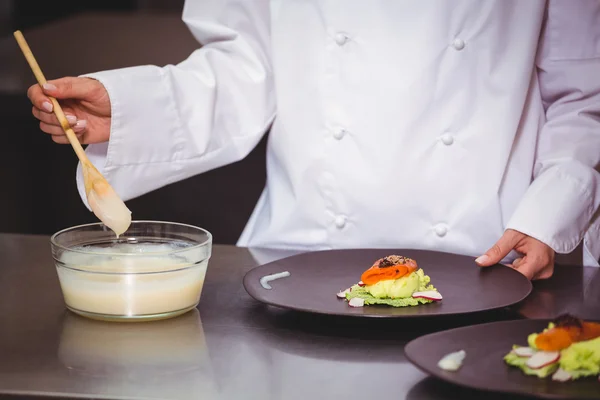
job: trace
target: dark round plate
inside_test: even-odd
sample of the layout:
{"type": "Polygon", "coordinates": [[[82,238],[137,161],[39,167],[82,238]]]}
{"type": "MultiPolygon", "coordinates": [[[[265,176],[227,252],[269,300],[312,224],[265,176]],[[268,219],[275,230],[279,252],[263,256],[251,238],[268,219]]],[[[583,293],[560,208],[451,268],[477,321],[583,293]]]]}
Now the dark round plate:
{"type": "Polygon", "coordinates": [[[243,283],[246,290],[254,299],[267,304],[293,310],[324,314],[360,317],[412,317],[445,316],[493,310],[517,304],[527,297],[533,289],[530,281],[517,271],[501,265],[485,268],[479,268],[471,257],[445,253],[417,250],[361,249],[308,252],[276,261],[254,268],[245,275],[243,283]],[[367,306],[360,308],[349,307],[347,300],[336,298],[336,293],[358,282],[362,273],[378,259],[391,254],[401,255],[413,258],[430,278],[432,283],[443,296],[443,301],[411,307],[367,306]],[[264,289],[260,283],[262,276],[288,271],[291,276],[270,282],[272,289],[264,289]]]}
{"type": "Polygon", "coordinates": [[[532,333],[541,331],[548,326],[549,320],[519,320],[488,323],[452,329],[422,336],[408,343],[404,350],[406,358],[423,371],[445,381],[461,386],[480,390],[530,396],[549,399],[600,399],[600,383],[597,378],[588,378],[562,383],[552,381],[550,377],[543,379],[523,374],[520,369],[505,364],[503,358],[511,349],[514,344],[527,346],[527,336],[532,333]],[[466,355],[461,368],[455,372],[443,371],[436,365],[444,355],[464,349],[466,355]]]}

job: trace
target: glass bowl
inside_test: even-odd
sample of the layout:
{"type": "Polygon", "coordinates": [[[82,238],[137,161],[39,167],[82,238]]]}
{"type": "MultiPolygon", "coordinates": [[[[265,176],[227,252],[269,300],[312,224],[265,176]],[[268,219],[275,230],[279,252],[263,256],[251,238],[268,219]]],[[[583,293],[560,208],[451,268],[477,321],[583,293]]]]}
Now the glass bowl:
{"type": "Polygon", "coordinates": [[[133,221],[129,229],[117,238],[113,231],[101,223],[81,225],[59,231],[51,237],[51,248],[64,300],[67,308],[80,315],[94,319],[113,321],[144,321],[170,318],[188,312],[197,306],[201,295],[212,247],[212,234],[206,230],[194,226],[169,222],[147,221],[133,221]]]}

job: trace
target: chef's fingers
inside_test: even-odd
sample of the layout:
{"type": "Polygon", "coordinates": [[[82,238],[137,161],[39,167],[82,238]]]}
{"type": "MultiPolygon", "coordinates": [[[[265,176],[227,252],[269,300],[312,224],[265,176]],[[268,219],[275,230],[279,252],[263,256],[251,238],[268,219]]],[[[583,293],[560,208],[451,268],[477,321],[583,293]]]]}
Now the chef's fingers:
{"type": "Polygon", "coordinates": [[[53,110],[53,106],[51,102],[47,96],[43,93],[42,89],[39,84],[35,84],[30,86],[27,92],[27,95],[34,107],[38,108],[40,110],[50,114],[53,110]]]}
{"type": "Polygon", "coordinates": [[[523,262],[523,258],[519,257],[520,258],[517,258],[513,261],[512,266],[514,268],[518,268],[519,265],[523,262]]]}
{"type": "Polygon", "coordinates": [[[499,240],[483,255],[477,258],[475,261],[479,266],[490,266],[499,263],[504,257],[510,253],[514,248],[522,237],[522,233],[511,230],[506,230],[499,240]]]}
{"type": "Polygon", "coordinates": [[[534,276],[533,280],[542,280],[551,278],[553,276],[554,268],[554,263],[551,264],[544,268],[534,276]]]}
{"type": "MultiPolygon", "coordinates": [[[[34,117],[41,121],[51,125],[61,126],[57,118],[53,113],[49,113],[42,111],[35,107],[32,107],[32,113],[34,117]]],[[[64,109],[63,110],[68,121],[71,126],[75,125],[77,121],[77,118],[70,110],[64,109]]]]}
{"type": "Polygon", "coordinates": [[[532,280],[536,273],[536,267],[534,263],[532,262],[525,261],[520,264],[520,267],[515,267],[515,269],[525,276],[530,280],[532,280]]]}
{"type": "Polygon", "coordinates": [[[544,279],[550,278],[553,274],[554,266],[554,260],[552,256],[543,251],[538,252],[534,250],[529,252],[520,264],[515,268],[529,279],[531,280],[544,279]]]}
{"type": "Polygon", "coordinates": [[[92,93],[95,87],[96,81],[88,78],[70,77],[66,77],[55,80],[48,81],[42,86],[37,84],[32,85],[28,88],[27,95],[33,105],[41,111],[49,113],[53,112],[53,106],[48,96],[51,96],[57,99],[86,99],[92,93]]]}
{"type": "Polygon", "coordinates": [[[539,262],[544,267],[538,268],[533,278],[535,280],[541,280],[550,278],[553,276],[555,263],[555,254],[553,251],[549,253],[548,252],[544,252],[539,262]]]}
{"type": "Polygon", "coordinates": [[[540,265],[539,262],[532,259],[529,259],[521,263],[518,267],[514,268],[530,280],[533,280],[534,278],[541,279],[547,278],[552,275],[552,271],[547,271],[548,267],[547,265],[540,265]]]}
{"type": "MultiPolygon", "coordinates": [[[[44,132],[54,136],[65,136],[65,133],[61,126],[52,125],[42,121],[40,123],[40,129],[44,132]]],[[[87,120],[79,120],[73,127],[73,131],[77,134],[83,134],[87,126],[87,120]]]]}
{"type": "Polygon", "coordinates": [[[54,97],[57,99],[80,99],[78,100],[86,99],[93,90],[95,83],[92,79],[76,77],[66,77],[49,81],[43,85],[43,90],[44,94],[54,97]]]}

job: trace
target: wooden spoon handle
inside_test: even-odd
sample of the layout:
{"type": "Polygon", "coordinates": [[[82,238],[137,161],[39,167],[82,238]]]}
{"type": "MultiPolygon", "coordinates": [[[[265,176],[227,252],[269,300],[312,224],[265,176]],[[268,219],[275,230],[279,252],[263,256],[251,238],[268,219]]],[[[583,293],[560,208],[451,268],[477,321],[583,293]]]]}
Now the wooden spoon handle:
{"type": "MultiPolygon", "coordinates": [[[[61,107],[58,102],[54,97],[48,96],[53,105],[53,111],[60,123],[68,139],[80,161],[87,166],[92,165],[84,151],[84,150],[67,120],[65,115],[61,107]]],[[[40,86],[42,86],[47,82],[30,48],[21,32],[18,30],[14,32],[14,36],[30,67],[32,70],[40,86]]]]}

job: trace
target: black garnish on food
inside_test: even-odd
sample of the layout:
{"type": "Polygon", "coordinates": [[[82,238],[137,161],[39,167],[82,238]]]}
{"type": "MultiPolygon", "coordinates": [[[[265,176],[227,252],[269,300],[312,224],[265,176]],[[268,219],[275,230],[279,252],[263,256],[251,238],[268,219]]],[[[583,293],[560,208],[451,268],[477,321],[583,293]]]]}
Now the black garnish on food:
{"type": "Polygon", "coordinates": [[[380,262],[378,266],[380,268],[386,268],[395,265],[395,263],[391,261],[388,257],[384,257],[380,262]]]}
{"type": "Polygon", "coordinates": [[[573,316],[569,314],[563,314],[559,316],[554,320],[554,324],[558,327],[577,327],[581,329],[583,326],[582,320],[573,316]]]}
{"type": "Polygon", "coordinates": [[[393,255],[382,258],[379,263],[378,268],[385,268],[401,264],[406,264],[409,260],[408,258],[400,256],[393,255]]]}

